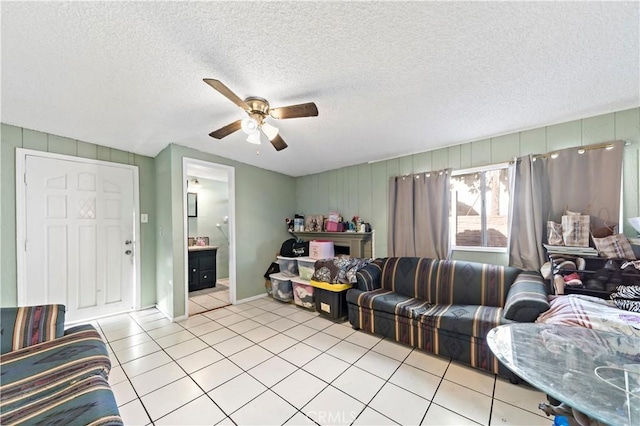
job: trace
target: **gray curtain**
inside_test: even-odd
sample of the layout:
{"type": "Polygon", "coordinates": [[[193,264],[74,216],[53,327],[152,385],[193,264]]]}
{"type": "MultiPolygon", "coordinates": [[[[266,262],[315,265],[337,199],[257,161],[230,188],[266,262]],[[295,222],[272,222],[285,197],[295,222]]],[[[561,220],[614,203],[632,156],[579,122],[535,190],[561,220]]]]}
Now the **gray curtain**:
{"type": "Polygon", "coordinates": [[[446,259],[449,254],[449,216],[450,194],[450,171],[444,171],[424,173],[416,175],[390,178],[389,187],[388,256],[414,256],[438,259],[446,259]]]}
{"type": "Polygon", "coordinates": [[[550,219],[559,222],[566,209],[590,215],[591,228],[595,229],[605,226],[617,225],[619,221],[622,167],[624,146],[623,141],[610,142],[612,149],[596,149],[588,150],[583,154],[578,154],[578,148],[574,148],[558,151],[558,158],[547,158],[549,182],[551,190],[550,219]]]}
{"type": "Polygon", "coordinates": [[[526,270],[538,270],[545,261],[545,254],[543,245],[546,241],[546,221],[549,214],[548,209],[550,201],[549,185],[547,175],[547,159],[542,158],[536,160],[530,155],[521,158],[509,167],[510,194],[509,223],[509,240],[508,245],[509,265],[526,270]]]}
{"type": "Polygon", "coordinates": [[[579,147],[557,151],[557,157],[538,158],[535,162],[531,156],[520,158],[511,168],[511,204],[509,222],[509,265],[530,270],[538,270],[545,260],[543,244],[547,242],[546,224],[549,219],[559,223],[566,209],[590,215],[591,229],[619,224],[623,145],[622,141],[610,142],[612,149],[588,149],[582,154],[578,153],[579,147]]]}

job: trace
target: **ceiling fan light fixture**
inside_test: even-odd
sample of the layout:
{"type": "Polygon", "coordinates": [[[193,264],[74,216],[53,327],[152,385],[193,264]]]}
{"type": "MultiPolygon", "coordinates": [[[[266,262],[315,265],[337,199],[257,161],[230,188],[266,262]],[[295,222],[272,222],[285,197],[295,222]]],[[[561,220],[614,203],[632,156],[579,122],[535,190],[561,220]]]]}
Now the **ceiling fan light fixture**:
{"type": "Polygon", "coordinates": [[[248,136],[246,140],[248,142],[253,144],[260,145],[261,144],[260,133],[261,132],[257,131],[248,136]]]}
{"type": "Polygon", "coordinates": [[[280,130],[274,126],[270,125],[270,124],[266,122],[262,124],[262,130],[271,142],[278,134],[280,130]]]}
{"type": "Polygon", "coordinates": [[[258,132],[258,121],[251,117],[246,117],[248,118],[244,118],[241,122],[241,127],[242,131],[246,134],[251,135],[257,132],[258,132]]]}

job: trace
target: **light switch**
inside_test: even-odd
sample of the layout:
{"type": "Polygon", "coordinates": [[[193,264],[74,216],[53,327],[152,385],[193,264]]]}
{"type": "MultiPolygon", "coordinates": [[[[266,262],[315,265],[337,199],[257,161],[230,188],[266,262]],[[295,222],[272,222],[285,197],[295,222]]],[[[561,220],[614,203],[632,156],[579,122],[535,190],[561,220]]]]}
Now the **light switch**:
{"type": "Polygon", "coordinates": [[[148,223],[148,214],[143,214],[143,212],[140,216],[140,219],[141,223],[148,223]]]}

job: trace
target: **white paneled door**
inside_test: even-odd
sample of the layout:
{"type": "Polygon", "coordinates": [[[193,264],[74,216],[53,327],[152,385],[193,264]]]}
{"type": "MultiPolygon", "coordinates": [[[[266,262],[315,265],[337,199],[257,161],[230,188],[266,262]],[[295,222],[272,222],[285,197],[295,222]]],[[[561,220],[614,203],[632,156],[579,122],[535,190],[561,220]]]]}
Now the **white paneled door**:
{"type": "Polygon", "coordinates": [[[67,306],[67,321],[78,321],[131,310],[134,306],[135,282],[134,269],[134,169],[124,166],[86,163],[77,161],[25,155],[25,185],[26,231],[25,254],[21,294],[24,304],[62,303],[67,306]]]}

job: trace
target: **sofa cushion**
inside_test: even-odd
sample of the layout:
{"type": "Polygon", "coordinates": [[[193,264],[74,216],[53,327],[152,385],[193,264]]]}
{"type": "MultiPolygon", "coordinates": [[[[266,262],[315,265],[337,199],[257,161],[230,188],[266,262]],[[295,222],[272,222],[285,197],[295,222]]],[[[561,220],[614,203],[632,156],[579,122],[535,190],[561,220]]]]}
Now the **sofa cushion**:
{"type": "Polygon", "coordinates": [[[434,303],[480,305],[486,306],[503,307],[505,302],[508,289],[521,271],[515,268],[496,265],[454,260],[438,260],[413,257],[383,258],[381,277],[381,287],[407,297],[414,297],[434,303]]]}
{"type": "Polygon", "coordinates": [[[498,307],[471,305],[436,304],[422,315],[419,320],[423,328],[435,330],[444,330],[450,332],[467,336],[479,337],[484,338],[491,329],[504,323],[503,316],[503,309],[498,307]]]}
{"type": "Polygon", "coordinates": [[[97,376],[107,379],[111,364],[106,347],[97,331],[90,325],[86,325],[77,327],[61,338],[31,346],[2,355],[0,363],[0,405],[2,412],[11,411],[33,401],[39,400],[78,381],[88,377],[97,376]]]}
{"type": "Polygon", "coordinates": [[[432,304],[422,299],[407,297],[391,291],[383,289],[379,289],[365,292],[352,289],[347,292],[347,302],[351,303],[371,309],[405,317],[413,319],[418,319],[432,304]]]}
{"type": "Polygon", "coordinates": [[[11,307],[4,307],[0,309],[0,321],[1,325],[0,336],[0,353],[4,354],[13,351],[33,345],[52,340],[62,336],[64,332],[65,305],[45,305],[43,306],[11,307]]]}

